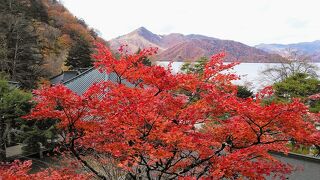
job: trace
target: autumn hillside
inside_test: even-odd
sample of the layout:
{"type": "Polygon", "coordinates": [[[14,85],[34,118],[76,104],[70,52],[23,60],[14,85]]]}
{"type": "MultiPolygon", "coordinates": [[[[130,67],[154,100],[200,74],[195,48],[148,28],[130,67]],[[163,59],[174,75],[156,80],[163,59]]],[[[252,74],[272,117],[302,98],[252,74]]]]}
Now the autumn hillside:
{"type": "Polygon", "coordinates": [[[0,0],[0,70],[5,72],[9,76],[10,80],[19,81],[24,87],[29,88],[35,87],[41,77],[47,78],[60,73],[62,69],[71,68],[75,68],[90,65],[91,61],[90,55],[92,52],[94,40],[102,41],[94,30],[89,28],[83,20],[77,18],[68,11],[59,1],[53,0],[0,0]],[[87,61],[80,63],[76,60],[87,59],[87,61]]]}

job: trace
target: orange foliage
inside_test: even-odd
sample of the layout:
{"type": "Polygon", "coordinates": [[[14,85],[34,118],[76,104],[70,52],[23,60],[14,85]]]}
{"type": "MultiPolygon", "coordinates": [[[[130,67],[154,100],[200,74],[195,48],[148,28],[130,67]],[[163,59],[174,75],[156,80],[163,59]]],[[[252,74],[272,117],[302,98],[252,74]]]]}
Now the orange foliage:
{"type": "Polygon", "coordinates": [[[90,30],[82,25],[78,23],[78,22],[77,18],[73,15],[62,5],[58,3],[52,3],[48,8],[48,12],[49,16],[53,21],[54,19],[54,24],[59,27],[61,27],[63,35],[64,34],[69,34],[74,32],[81,36],[86,40],[90,42],[93,42],[94,38],[90,33],[90,30]]]}

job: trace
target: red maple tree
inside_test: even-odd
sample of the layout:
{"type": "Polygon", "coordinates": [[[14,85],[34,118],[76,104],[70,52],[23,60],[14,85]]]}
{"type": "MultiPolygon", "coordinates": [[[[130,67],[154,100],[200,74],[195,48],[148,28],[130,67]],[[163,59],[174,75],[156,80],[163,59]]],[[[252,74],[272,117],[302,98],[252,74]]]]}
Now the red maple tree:
{"type": "Polygon", "coordinates": [[[123,53],[120,59],[116,59],[107,47],[98,44],[97,53],[93,56],[97,60],[94,66],[104,73],[116,73],[118,82],[103,82],[95,84],[84,94],[80,96],[62,85],[51,87],[43,88],[34,92],[36,96],[34,100],[37,104],[27,118],[41,120],[49,118],[59,119],[58,125],[61,132],[61,147],[64,151],[69,152],[95,176],[102,179],[108,179],[108,174],[104,168],[110,163],[109,159],[125,172],[128,178],[137,179],[167,179],[190,178],[217,179],[226,178],[235,179],[239,178],[262,179],[271,174],[275,176],[282,177],[294,169],[289,165],[281,163],[270,155],[270,151],[288,152],[287,143],[292,140],[297,144],[311,145],[320,143],[320,134],[316,129],[307,107],[296,98],[290,103],[275,103],[264,100],[272,96],[272,89],[267,88],[262,91],[254,98],[241,99],[236,96],[236,88],[231,81],[237,79],[237,75],[226,72],[237,63],[223,64],[224,54],[215,54],[207,64],[202,74],[172,74],[170,70],[159,66],[145,66],[142,62],[143,58],[154,54],[156,49],[146,49],[136,54],[131,55],[123,53]]]}

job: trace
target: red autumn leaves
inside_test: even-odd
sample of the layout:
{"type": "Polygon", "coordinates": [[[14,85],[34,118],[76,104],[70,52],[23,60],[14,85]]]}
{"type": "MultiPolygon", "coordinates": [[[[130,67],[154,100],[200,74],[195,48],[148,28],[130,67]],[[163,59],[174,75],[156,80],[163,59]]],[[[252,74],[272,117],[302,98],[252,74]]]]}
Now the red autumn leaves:
{"type": "MultiPolygon", "coordinates": [[[[28,118],[40,120],[48,118],[59,119],[58,126],[61,130],[65,147],[75,155],[79,155],[78,160],[83,159],[83,155],[79,154],[80,149],[92,149],[99,154],[108,154],[118,162],[119,167],[125,169],[131,177],[160,178],[211,178],[215,179],[224,178],[236,178],[245,177],[255,179],[261,179],[273,172],[277,177],[290,172],[291,168],[282,164],[269,155],[269,151],[288,151],[286,145],[289,140],[308,145],[319,144],[319,133],[315,128],[306,106],[296,100],[286,104],[280,103],[263,103],[265,96],[273,95],[269,88],[259,94],[256,98],[240,99],[236,97],[236,88],[230,81],[237,79],[236,75],[226,72],[236,64],[223,64],[224,53],[213,56],[206,66],[203,74],[172,74],[169,69],[158,66],[145,66],[140,59],[154,54],[156,49],[148,49],[132,55],[124,54],[118,60],[114,57],[108,48],[98,44],[97,53],[93,56],[98,61],[94,64],[101,72],[118,74],[118,82],[105,82],[96,84],[80,97],[62,85],[45,88],[35,91],[35,100],[37,104],[28,118]],[[124,80],[131,83],[124,84],[124,80]]],[[[100,177],[104,175],[89,168],[90,172],[100,177]]]]}

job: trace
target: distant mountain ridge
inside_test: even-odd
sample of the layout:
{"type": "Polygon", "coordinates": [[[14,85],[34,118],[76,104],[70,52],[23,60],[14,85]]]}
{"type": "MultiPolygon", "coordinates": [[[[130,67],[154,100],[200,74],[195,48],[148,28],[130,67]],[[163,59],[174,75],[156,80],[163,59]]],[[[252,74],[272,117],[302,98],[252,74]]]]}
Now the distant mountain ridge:
{"type": "Polygon", "coordinates": [[[316,40],[316,41],[309,42],[305,42],[289,44],[260,44],[256,46],[255,47],[270,53],[276,53],[281,55],[285,55],[291,50],[298,51],[304,54],[309,56],[311,58],[310,60],[314,62],[320,62],[320,40],[316,40]]]}
{"type": "Polygon", "coordinates": [[[242,43],[230,40],[223,40],[211,37],[200,35],[195,34],[185,35],[177,33],[174,33],[166,35],[159,35],[155,34],[145,28],[145,27],[141,27],[125,35],[116,38],[109,41],[110,46],[112,50],[117,50],[121,45],[126,44],[128,45],[128,49],[135,53],[139,48],[158,47],[159,49],[159,53],[155,58],[156,60],[165,61],[173,60],[174,61],[193,61],[200,57],[205,56],[209,57],[214,54],[221,52],[226,52],[227,54],[226,61],[253,62],[277,62],[283,58],[277,54],[269,53],[251,46],[246,45],[242,43]]]}

